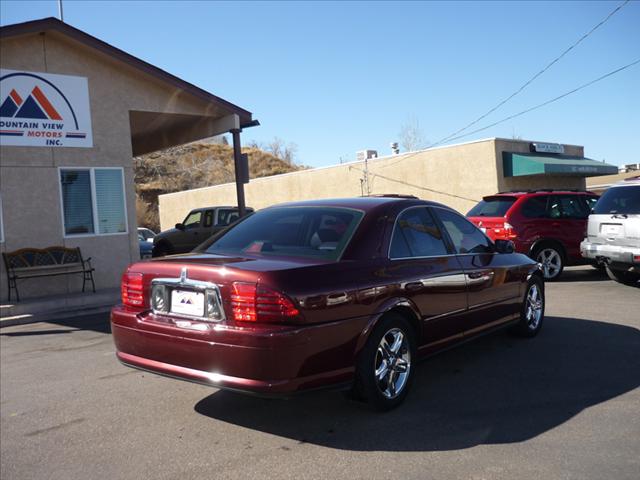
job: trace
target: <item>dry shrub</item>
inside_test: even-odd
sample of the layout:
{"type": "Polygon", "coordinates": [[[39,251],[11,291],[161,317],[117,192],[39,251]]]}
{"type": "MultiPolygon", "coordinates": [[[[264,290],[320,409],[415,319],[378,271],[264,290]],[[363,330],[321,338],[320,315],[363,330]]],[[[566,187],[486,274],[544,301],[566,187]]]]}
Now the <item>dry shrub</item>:
{"type": "MultiPolygon", "coordinates": [[[[233,149],[230,145],[196,142],[134,158],[134,175],[137,195],[136,206],[138,224],[159,231],[158,195],[232,182],[235,180],[234,170],[233,149]]],[[[258,148],[243,148],[243,153],[248,153],[249,161],[250,178],[270,176],[295,171],[306,168],[294,165],[258,148]]]]}

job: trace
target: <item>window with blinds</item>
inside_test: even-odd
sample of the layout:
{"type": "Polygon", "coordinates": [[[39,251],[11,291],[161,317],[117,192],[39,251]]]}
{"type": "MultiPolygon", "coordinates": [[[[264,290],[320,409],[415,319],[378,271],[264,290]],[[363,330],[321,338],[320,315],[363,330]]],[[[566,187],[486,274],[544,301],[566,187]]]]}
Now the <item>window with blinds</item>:
{"type": "Polygon", "coordinates": [[[98,224],[98,230],[100,234],[117,233],[126,232],[126,225],[124,207],[124,199],[122,171],[114,169],[95,169],[94,175],[95,179],[95,194],[97,210],[98,224]]]}
{"type": "Polygon", "coordinates": [[[121,169],[83,168],[85,169],[60,169],[60,176],[65,235],[110,234],[127,232],[123,182],[123,173],[121,169]]]}
{"type": "Polygon", "coordinates": [[[84,234],[94,233],[94,227],[91,188],[91,179],[90,170],[61,170],[60,174],[61,178],[62,198],[64,217],[65,235],[84,234]]]}

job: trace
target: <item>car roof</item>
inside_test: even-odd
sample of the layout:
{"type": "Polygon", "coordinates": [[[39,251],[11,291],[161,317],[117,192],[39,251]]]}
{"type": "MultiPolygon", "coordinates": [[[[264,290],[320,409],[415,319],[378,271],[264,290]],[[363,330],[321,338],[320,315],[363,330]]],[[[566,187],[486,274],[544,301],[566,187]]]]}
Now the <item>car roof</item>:
{"type": "Polygon", "coordinates": [[[422,204],[450,208],[445,205],[433,201],[423,200],[413,196],[379,196],[370,196],[343,198],[309,200],[293,202],[288,202],[274,205],[267,208],[288,207],[296,207],[311,206],[347,208],[362,210],[366,212],[382,206],[388,206],[396,204],[405,204],[409,206],[413,204],[420,205],[422,204]]]}
{"type": "Polygon", "coordinates": [[[610,186],[612,187],[636,186],[640,184],[640,175],[629,177],[610,186]]]}
{"type": "Polygon", "coordinates": [[[490,195],[486,195],[482,198],[497,197],[499,196],[512,197],[530,196],[541,195],[555,194],[566,195],[597,195],[593,192],[585,190],[559,189],[557,190],[551,189],[540,189],[538,190],[523,190],[505,191],[490,195]]]}
{"type": "MultiPolygon", "coordinates": [[[[210,206],[206,207],[200,207],[192,209],[189,211],[191,212],[214,209],[236,209],[237,211],[238,207],[236,206],[210,206]]],[[[246,210],[255,210],[251,207],[248,206],[244,208],[248,209],[246,210]]]]}

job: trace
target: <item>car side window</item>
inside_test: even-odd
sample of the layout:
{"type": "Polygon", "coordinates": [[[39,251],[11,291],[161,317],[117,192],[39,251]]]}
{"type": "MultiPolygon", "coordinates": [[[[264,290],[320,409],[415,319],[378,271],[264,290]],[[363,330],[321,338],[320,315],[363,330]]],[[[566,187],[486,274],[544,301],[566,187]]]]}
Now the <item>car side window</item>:
{"type": "Polygon", "coordinates": [[[199,226],[201,221],[202,213],[201,211],[196,211],[198,212],[193,212],[188,215],[183,222],[185,228],[195,228],[199,226]]]}
{"type": "Polygon", "coordinates": [[[232,209],[218,209],[218,217],[217,221],[216,226],[227,226],[234,222],[239,218],[239,214],[238,210],[232,209]]]}
{"type": "Polygon", "coordinates": [[[580,200],[579,195],[557,195],[552,197],[551,203],[557,208],[558,216],[554,216],[551,218],[580,219],[587,218],[588,214],[583,203],[580,200]]]}
{"type": "Polygon", "coordinates": [[[446,255],[448,252],[441,232],[428,210],[422,207],[408,209],[401,213],[397,220],[395,225],[389,253],[390,258],[402,258],[446,255]]]}
{"type": "Polygon", "coordinates": [[[592,212],[594,207],[598,200],[598,197],[591,197],[585,196],[583,197],[582,197],[584,202],[586,206],[587,215],[591,213],[592,212]]]}
{"type": "Polygon", "coordinates": [[[204,214],[203,227],[207,228],[212,226],[213,224],[213,215],[214,211],[212,210],[206,210],[204,214]]]}
{"type": "Polygon", "coordinates": [[[549,218],[556,219],[562,218],[562,212],[560,204],[560,198],[557,196],[551,196],[548,203],[547,213],[549,218]]]}
{"type": "Polygon", "coordinates": [[[493,250],[490,240],[472,223],[460,215],[450,210],[442,208],[434,209],[444,226],[458,254],[477,253],[491,253],[493,250]]]}
{"type": "Polygon", "coordinates": [[[545,196],[536,196],[528,198],[523,205],[521,212],[525,217],[530,218],[545,218],[547,215],[547,204],[548,196],[544,195],[545,196]]]}

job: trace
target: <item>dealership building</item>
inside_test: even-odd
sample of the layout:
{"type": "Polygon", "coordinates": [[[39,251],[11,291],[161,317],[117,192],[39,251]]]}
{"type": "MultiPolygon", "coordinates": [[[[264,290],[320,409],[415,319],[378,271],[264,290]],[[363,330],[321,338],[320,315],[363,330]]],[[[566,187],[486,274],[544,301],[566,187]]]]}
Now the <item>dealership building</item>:
{"type": "MultiPolygon", "coordinates": [[[[391,193],[408,194],[446,204],[465,214],[483,197],[500,191],[553,188],[585,189],[585,178],[618,173],[618,167],[587,158],[583,146],[509,139],[491,138],[378,158],[373,150],[363,150],[365,159],[356,162],[300,171],[275,176],[253,179],[245,188],[246,205],[259,208],[287,201],[391,193]]],[[[234,200],[235,184],[226,184],[163,195],[159,197],[161,228],[166,229],[183,220],[189,209],[213,205],[225,205],[234,200]]]]}
{"type": "MultiPolygon", "coordinates": [[[[192,207],[242,204],[244,194],[248,205],[257,209],[285,201],[389,193],[409,194],[447,204],[464,213],[485,195],[505,190],[543,188],[585,188],[585,177],[617,173],[617,167],[586,158],[583,146],[493,138],[379,158],[370,150],[361,161],[252,180],[243,191],[241,178],[247,174],[240,151],[240,131],[257,124],[251,113],[54,18],[0,27],[0,252],[6,253],[24,249],[54,246],[79,247],[84,258],[91,257],[97,289],[115,289],[126,266],[140,257],[136,225],[133,157],[229,132],[233,139],[237,182],[160,196],[160,217],[163,230],[181,221],[192,207]]],[[[80,292],[83,281],[81,274],[30,279],[19,283],[20,297],[25,298],[80,292]]],[[[7,274],[4,262],[0,263],[0,300],[7,300],[7,274]]]]}
{"type": "MultiPolygon", "coordinates": [[[[121,274],[129,263],[140,258],[136,226],[133,156],[231,132],[239,158],[239,134],[242,129],[257,124],[250,112],[201,89],[54,18],[0,27],[0,250],[4,253],[26,248],[43,248],[51,246],[80,247],[83,258],[91,257],[97,289],[117,288],[121,274]]],[[[21,298],[78,292],[82,286],[82,274],[29,279],[19,283],[21,298]]],[[[6,269],[3,261],[0,267],[1,299],[7,299],[6,269]]]]}

